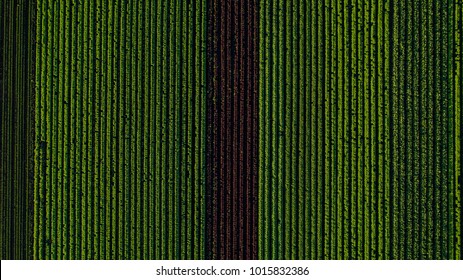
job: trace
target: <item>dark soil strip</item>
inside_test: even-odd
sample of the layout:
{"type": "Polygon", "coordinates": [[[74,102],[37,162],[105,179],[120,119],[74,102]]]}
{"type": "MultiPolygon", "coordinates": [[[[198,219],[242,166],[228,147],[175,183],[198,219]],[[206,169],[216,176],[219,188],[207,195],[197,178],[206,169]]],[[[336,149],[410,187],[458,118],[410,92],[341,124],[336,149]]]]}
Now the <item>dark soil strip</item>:
{"type": "Polygon", "coordinates": [[[207,55],[208,59],[207,78],[208,97],[207,102],[207,133],[208,137],[207,148],[207,238],[206,246],[207,257],[213,259],[257,259],[257,253],[257,89],[258,77],[257,48],[258,4],[257,0],[222,1],[210,0],[208,8],[208,38],[207,55]]]}
{"type": "Polygon", "coordinates": [[[0,1],[0,124],[0,213],[1,221],[0,238],[1,242],[0,259],[32,259],[33,221],[33,161],[34,139],[34,114],[35,54],[35,23],[36,1],[0,1]]]}

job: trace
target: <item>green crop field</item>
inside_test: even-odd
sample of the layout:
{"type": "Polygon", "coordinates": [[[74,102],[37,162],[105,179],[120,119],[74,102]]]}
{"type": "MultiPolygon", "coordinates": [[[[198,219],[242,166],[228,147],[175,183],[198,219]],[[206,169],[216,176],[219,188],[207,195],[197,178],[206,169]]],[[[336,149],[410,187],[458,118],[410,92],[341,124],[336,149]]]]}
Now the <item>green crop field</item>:
{"type": "Polygon", "coordinates": [[[461,100],[461,4],[453,1],[273,1],[261,0],[260,4],[259,93],[259,258],[270,259],[445,259],[461,258],[461,100]]]}
{"type": "Polygon", "coordinates": [[[463,259],[461,139],[462,126],[462,57],[463,1],[443,0],[140,0],[0,0],[0,259],[420,259],[463,259]]]}
{"type": "Polygon", "coordinates": [[[23,259],[30,258],[32,249],[31,234],[33,230],[33,207],[32,203],[33,197],[33,152],[34,148],[33,131],[34,123],[30,113],[34,111],[34,88],[35,82],[32,78],[34,74],[34,48],[30,48],[35,42],[35,29],[32,23],[35,12],[32,5],[26,5],[27,0],[19,1],[0,0],[0,153],[0,259],[23,259]]]}
{"type": "Polygon", "coordinates": [[[137,259],[161,258],[166,259],[203,258],[204,228],[204,162],[205,128],[202,124],[205,117],[205,62],[205,1],[180,2],[173,1],[52,1],[38,0],[37,5],[37,38],[35,138],[34,229],[34,259],[137,259]]]}

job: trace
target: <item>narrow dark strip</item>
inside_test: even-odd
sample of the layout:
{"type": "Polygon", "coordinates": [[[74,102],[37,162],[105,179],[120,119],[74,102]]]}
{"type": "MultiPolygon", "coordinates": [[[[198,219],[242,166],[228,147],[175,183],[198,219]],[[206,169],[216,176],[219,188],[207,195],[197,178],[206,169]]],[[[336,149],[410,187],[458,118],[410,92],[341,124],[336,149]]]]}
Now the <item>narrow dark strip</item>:
{"type": "Polygon", "coordinates": [[[208,4],[207,37],[207,119],[207,182],[206,203],[207,217],[206,256],[210,259],[257,259],[257,254],[257,91],[258,79],[257,48],[258,4],[257,0],[245,1],[246,0],[230,1],[210,0],[208,4]]]}
{"type": "Polygon", "coordinates": [[[35,23],[36,1],[1,1],[0,10],[1,15],[0,20],[0,107],[0,173],[1,203],[0,207],[1,227],[1,241],[0,259],[31,259],[33,247],[33,168],[34,131],[35,51],[35,23]]]}
{"type": "Polygon", "coordinates": [[[26,114],[25,122],[27,127],[26,136],[26,155],[25,159],[26,163],[26,170],[22,172],[27,172],[26,181],[27,187],[26,200],[27,198],[26,241],[26,254],[25,258],[30,259],[34,258],[34,186],[35,175],[34,170],[35,163],[34,158],[34,151],[36,146],[35,135],[35,131],[36,75],[36,54],[37,38],[36,34],[37,24],[37,0],[32,0],[30,1],[24,1],[26,7],[26,11],[28,15],[27,20],[24,20],[24,25],[27,25],[27,41],[25,54],[23,57],[23,63],[28,66],[22,79],[27,86],[25,93],[27,102],[24,107],[26,114]]]}

